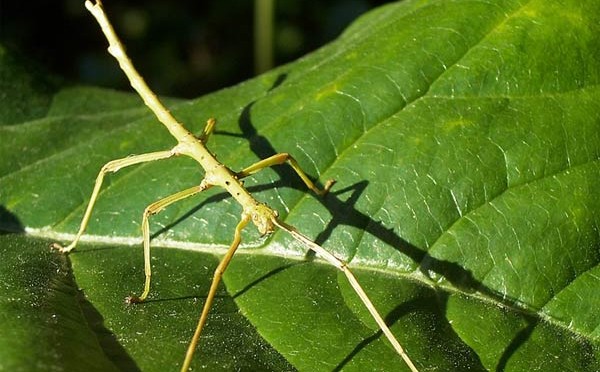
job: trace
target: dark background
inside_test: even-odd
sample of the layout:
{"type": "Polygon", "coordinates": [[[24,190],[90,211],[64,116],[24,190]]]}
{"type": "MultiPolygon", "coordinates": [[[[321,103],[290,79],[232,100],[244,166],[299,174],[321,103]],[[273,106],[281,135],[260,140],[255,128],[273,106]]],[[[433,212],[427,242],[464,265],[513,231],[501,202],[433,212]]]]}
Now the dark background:
{"type": "MultiPolygon", "coordinates": [[[[175,1],[157,0],[138,1],[130,0],[105,0],[103,5],[135,64],[154,90],[161,95],[191,98],[246,80],[254,75],[253,48],[253,0],[179,0],[175,1]]],[[[123,75],[116,67],[116,63],[106,52],[106,43],[95,21],[85,8],[83,0],[43,1],[0,0],[0,43],[32,60],[43,68],[72,82],[124,89],[130,89],[123,75]]],[[[275,66],[291,61],[317,48],[338,36],[349,23],[363,13],[387,1],[379,0],[280,0],[275,3],[275,35],[274,46],[275,66]]]]}

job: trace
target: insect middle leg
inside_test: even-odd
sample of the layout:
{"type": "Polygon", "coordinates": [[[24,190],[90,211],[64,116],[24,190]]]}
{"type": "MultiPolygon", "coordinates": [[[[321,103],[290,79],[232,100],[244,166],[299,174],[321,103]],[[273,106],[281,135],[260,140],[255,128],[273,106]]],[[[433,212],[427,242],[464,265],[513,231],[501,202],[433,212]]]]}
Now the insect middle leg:
{"type": "Polygon", "coordinates": [[[94,206],[99,194],[104,178],[105,174],[113,172],[113,173],[125,167],[138,164],[165,159],[178,155],[174,150],[167,150],[165,151],[161,151],[131,156],[124,158],[113,160],[105,164],[101,169],[96,179],[93,191],[81,222],[80,227],[73,241],[68,246],[64,247],[57,243],[53,243],[51,247],[63,253],[68,253],[76,247],[87,226],[94,206]]]}
{"type": "Polygon", "coordinates": [[[199,185],[183,190],[159,200],[149,205],[144,211],[142,219],[142,230],[143,238],[145,279],[144,290],[140,296],[129,296],[126,300],[127,303],[136,303],[143,302],[148,295],[150,290],[151,276],[150,236],[149,225],[149,217],[158,213],[165,209],[168,206],[176,202],[196,194],[207,189],[213,185],[202,182],[199,185]]]}
{"type": "Polygon", "coordinates": [[[267,167],[271,167],[275,165],[281,165],[287,161],[294,170],[310,190],[312,190],[316,195],[322,196],[326,194],[335,182],[335,180],[327,180],[323,188],[323,189],[318,188],[301,168],[297,161],[288,153],[279,153],[259,161],[237,173],[236,176],[241,179],[257,172],[267,167]]]}

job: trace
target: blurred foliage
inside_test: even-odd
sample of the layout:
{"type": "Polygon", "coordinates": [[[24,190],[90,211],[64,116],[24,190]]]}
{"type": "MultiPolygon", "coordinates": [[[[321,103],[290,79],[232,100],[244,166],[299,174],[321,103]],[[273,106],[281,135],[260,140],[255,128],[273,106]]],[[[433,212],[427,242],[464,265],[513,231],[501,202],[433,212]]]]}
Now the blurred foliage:
{"type": "MultiPolygon", "coordinates": [[[[144,1],[126,0],[105,0],[105,5],[134,62],[158,94],[191,98],[250,78],[253,73],[253,1],[245,0],[198,1],[184,0],[174,2],[155,0],[144,1]]],[[[127,89],[127,82],[105,50],[105,42],[95,23],[85,10],[82,0],[66,0],[58,2],[38,1],[33,8],[31,2],[6,1],[0,3],[0,42],[12,49],[18,50],[55,73],[76,82],[127,89]]],[[[355,18],[369,9],[387,1],[377,0],[328,0],[324,1],[280,0],[275,3],[275,64],[281,64],[296,59],[333,39],[355,18]]]]}

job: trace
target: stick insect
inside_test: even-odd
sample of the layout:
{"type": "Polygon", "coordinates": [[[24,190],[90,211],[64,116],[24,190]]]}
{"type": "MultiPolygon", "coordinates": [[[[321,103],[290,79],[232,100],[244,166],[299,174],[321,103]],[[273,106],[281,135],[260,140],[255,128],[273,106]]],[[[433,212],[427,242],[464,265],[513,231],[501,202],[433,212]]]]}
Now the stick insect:
{"type": "Polygon", "coordinates": [[[262,235],[270,234],[277,228],[287,232],[295,239],[344,273],[352,287],[396,351],[412,371],[418,371],[394,336],[345,262],[339,259],[289,225],[279,219],[277,212],[254,198],[243,185],[242,179],[255,173],[264,168],[287,163],[292,167],[309,189],[319,196],[324,196],[335,182],[331,180],[327,181],[322,189],[318,188],[303,171],[296,160],[288,153],[281,153],[262,160],[238,172],[234,172],[218,161],[212,153],[206,148],[206,144],[214,129],[216,120],[209,119],[202,133],[197,137],[190,132],[172,116],[147,85],[132,64],[105,13],[100,0],[94,2],[87,0],[84,5],[96,19],[109,44],[108,51],[117,61],[133,87],[145,103],[176,140],[178,144],[169,150],[153,152],[110,161],[102,167],[97,177],[89,202],[74,240],[66,247],[54,242],[52,248],[63,253],[68,253],[76,247],[87,226],[105,175],[133,165],[180,156],[188,156],[198,162],[205,172],[204,177],[200,184],[166,197],[151,204],[144,210],[142,218],[145,282],[141,295],[127,297],[126,303],[142,303],[149,295],[151,278],[149,218],[174,203],[197,194],[214,186],[222,187],[239,203],[242,209],[241,218],[234,231],[234,238],[227,251],[217,267],[197,325],[187,350],[181,371],[188,371],[191,362],[222,276],[240,244],[242,231],[251,221],[262,235]]]}

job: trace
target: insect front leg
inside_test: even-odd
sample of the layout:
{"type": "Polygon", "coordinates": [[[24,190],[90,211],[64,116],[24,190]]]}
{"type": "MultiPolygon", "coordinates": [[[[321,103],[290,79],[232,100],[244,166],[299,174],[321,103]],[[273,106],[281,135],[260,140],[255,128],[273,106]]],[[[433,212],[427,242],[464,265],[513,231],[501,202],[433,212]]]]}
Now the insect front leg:
{"type": "Polygon", "coordinates": [[[313,251],[332,265],[343,272],[351,286],[380,328],[397,353],[401,357],[412,372],[418,372],[418,370],[401,345],[395,337],[358,281],[346,263],[311,240],[307,237],[297,231],[294,227],[274,218],[273,222],[276,226],[290,234],[294,238],[313,251]]]}
{"type": "Polygon", "coordinates": [[[208,314],[212,305],[215,296],[221,279],[223,274],[240,244],[242,231],[251,219],[250,216],[244,213],[234,232],[234,238],[230,246],[225,255],[217,267],[214,273],[212,282],[198,323],[194,334],[187,350],[184,362],[181,369],[182,372],[188,371],[189,368],[200,337],[201,332],[208,318],[208,314]]]}
{"type": "Polygon", "coordinates": [[[236,176],[240,179],[253,174],[267,167],[271,167],[275,165],[281,165],[287,161],[294,170],[310,190],[312,190],[316,195],[322,196],[326,194],[335,182],[333,179],[327,180],[323,188],[323,189],[318,188],[302,169],[296,160],[288,153],[279,153],[262,160],[261,160],[237,173],[236,176]]]}
{"type": "Polygon", "coordinates": [[[154,152],[145,154],[135,155],[120,159],[110,161],[102,167],[96,179],[93,191],[79,228],[75,238],[68,246],[64,247],[57,243],[52,243],[51,248],[57,250],[62,253],[68,253],[76,247],[87,226],[94,206],[99,194],[104,178],[105,174],[117,171],[125,167],[138,164],[169,158],[177,155],[176,151],[172,150],[154,152]]]}

